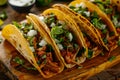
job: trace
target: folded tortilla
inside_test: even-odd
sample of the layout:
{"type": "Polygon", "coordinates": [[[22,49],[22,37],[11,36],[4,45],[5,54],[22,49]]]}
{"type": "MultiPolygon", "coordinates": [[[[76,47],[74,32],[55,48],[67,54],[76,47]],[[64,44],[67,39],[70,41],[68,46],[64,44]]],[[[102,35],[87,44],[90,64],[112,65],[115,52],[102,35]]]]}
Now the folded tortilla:
{"type": "Polygon", "coordinates": [[[82,32],[77,30],[78,29],[77,25],[74,20],[59,10],[57,9],[48,9],[44,11],[42,15],[38,16],[33,14],[29,14],[29,16],[37,23],[35,24],[42,25],[45,30],[49,35],[54,42],[57,48],[58,48],[59,54],[58,54],[62,60],[64,64],[67,68],[71,68],[75,66],[76,65],[81,65],[81,63],[82,63],[86,60],[86,56],[88,52],[88,50],[87,46],[85,42],[85,40],[82,34],[82,32]]]}
{"type": "Polygon", "coordinates": [[[94,5],[98,6],[108,17],[114,25],[113,25],[115,28],[119,36],[120,36],[120,17],[119,13],[120,15],[119,8],[120,4],[118,0],[110,0],[112,1],[108,0],[101,0],[99,1],[91,1],[94,5]],[[119,7],[118,5],[119,3],[119,7]]]}
{"type": "Polygon", "coordinates": [[[57,4],[53,5],[53,7],[58,9],[62,11],[66,14],[67,14],[73,18],[76,22],[78,25],[78,26],[82,32],[83,35],[84,33],[84,38],[86,42],[88,49],[88,53],[87,57],[90,58],[91,58],[95,57],[101,53],[102,53],[103,49],[100,43],[99,37],[97,35],[98,32],[97,31],[95,28],[86,18],[79,14],[73,11],[68,7],[62,4],[57,4]],[[88,27],[91,26],[93,27],[88,27]]]}
{"type": "Polygon", "coordinates": [[[2,32],[3,37],[9,41],[20,53],[20,54],[32,64],[41,74],[44,78],[48,78],[53,76],[63,71],[64,67],[64,65],[61,60],[59,56],[58,58],[58,51],[57,51],[55,46],[51,43],[53,43],[52,41],[46,32],[43,28],[39,26],[39,28],[37,25],[31,18],[27,16],[27,21],[26,21],[22,23],[15,23],[15,25],[11,24],[6,25],[3,29],[2,32]]]}
{"type": "Polygon", "coordinates": [[[117,44],[118,39],[118,35],[116,30],[113,24],[106,14],[102,11],[99,9],[99,7],[86,0],[78,0],[71,2],[69,5],[69,7],[74,11],[80,14],[90,21],[94,26],[99,33],[97,34],[100,40],[100,42],[107,50],[111,51],[115,49],[118,45],[117,44]]]}

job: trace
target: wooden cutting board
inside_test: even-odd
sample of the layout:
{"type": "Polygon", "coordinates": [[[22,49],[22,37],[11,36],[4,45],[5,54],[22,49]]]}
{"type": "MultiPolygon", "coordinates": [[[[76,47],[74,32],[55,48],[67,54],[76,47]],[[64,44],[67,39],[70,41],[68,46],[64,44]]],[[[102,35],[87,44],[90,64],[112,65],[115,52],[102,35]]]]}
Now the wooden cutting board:
{"type": "Polygon", "coordinates": [[[1,70],[3,70],[5,73],[6,74],[11,78],[13,79],[11,80],[18,80],[16,79],[23,80],[68,80],[66,79],[73,80],[78,79],[85,80],[92,76],[96,74],[113,66],[119,63],[120,61],[120,47],[116,48],[115,50],[111,52],[109,56],[108,57],[108,53],[107,53],[103,56],[100,55],[92,59],[89,59],[85,61],[82,65],[82,69],[81,67],[75,67],[71,69],[64,69],[64,71],[62,73],[58,74],[57,75],[52,77],[48,79],[43,78],[40,74],[38,74],[36,75],[23,72],[22,72],[18,70],[17,70],[10,65],[10,61],[12,57],[12,55],[10,55],[14,52],[17,52],[15,48],[7,41],[3,39],[2,43],[0,45],[0,62],[1,60],[4,66],[1,70]],[[110,62],[108,59],[112,56],[116,56],[116,58],[112,61],[110,62]]]}

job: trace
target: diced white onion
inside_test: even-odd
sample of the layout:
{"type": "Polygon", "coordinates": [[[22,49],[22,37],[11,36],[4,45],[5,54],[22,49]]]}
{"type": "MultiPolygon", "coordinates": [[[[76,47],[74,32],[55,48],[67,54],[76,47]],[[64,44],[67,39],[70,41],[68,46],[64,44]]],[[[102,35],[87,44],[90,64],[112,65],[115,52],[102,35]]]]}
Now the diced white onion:
{"type": "Polygon", "coordinates": [[[90,2],[94,2],[96,0],[89,0],[90,2]]]}
{"type": "Polygon", "coordinates": [[[59,19],[58,23],[63,24],[65,24],[64,21],[60,21],[59,19]]]}
{"type": "Polygon", "coordinates": [[[22,29],[26,27],[22,25],[21,29],[22,27],[22,29]]]}
{"type": "Polygon", "coordinates": [[[113,22],[115,26],[119,23],[118,22],[117,18],[114,18],[112,22],[113,22]]]}
{"type": "Polygon", "coordinates": [[[85,13],[88,18],[90,16],[90,12],[88,11],[83,12],[85,13]]]}
{"type": "Polygon", "coordinates": [[[62,44],[57,44],[58,47],[61,51],[63,48],[62,44]]]}
{"type": "Polygon", "coordinates": [[[71,42],[73,38],[73,36],[70,32],[68,36],[68,37],[71,42]]]}
{"type": "Polygon", "coordinates": [[[62,28],[64,26],[59,26],[59,28],[62,28]]]}
{"type": "Polygon", "coordinates": [[[77,13],[81,14],[82,11],[78,11],[77,13]]]}
{"type": "Polygon", "coordinates": [[[30,49],[33,51],[31,52],[35,52],[35,51],[34,47],[30,46],[30,49]]]}
{"type": "Polygon", "coordinates": [[[54,27],[55,25],[55,23],[53,21],[50,26],[50,27],[54,27]]]}
{"type": "Polygon", "coordinates": [[[42,21],[44,21],[44,16],[39,16],[39,19],[42,21]]]}
{"type": "Polygon", "coordinates": [[[56,41],[54,42],[59,43],[59,40],[57,39],[54,40],[56,41]]]}
{"type": "Polygon", "coordinates": [[[30,30],[27,34],[27,36],[35,36],[37,33],[37,31],[35,30],[30,30]]]}
{"type": "Polygon", "coordinates": [[[106,27],[105,23],[104,25],[103,23],[101,26],[102,29],[105,29],[106,27]]]}
{"type": "Polygon", "coordinates": [[[120,22],[118,22],[118,26],[120,26],[120,22]]]}
{"type": "Polygon", "coordinates": [[[81,4],[76,4],[77,9],[79,7],[86,8],[86,6],[84,2],[79,3],[81,4]]]}
{"type": "Polygon", "coordinates": [[[47,43],[44,39],[40,41],[42,42],[39,43],[40,46],[44,46],[48,44],[47,43]]]}

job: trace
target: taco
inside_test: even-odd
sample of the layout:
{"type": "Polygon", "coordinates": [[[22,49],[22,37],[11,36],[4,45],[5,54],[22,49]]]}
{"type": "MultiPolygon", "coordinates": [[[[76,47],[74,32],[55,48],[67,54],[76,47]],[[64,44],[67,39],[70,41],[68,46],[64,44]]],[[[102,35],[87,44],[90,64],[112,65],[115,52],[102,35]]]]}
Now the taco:
{"type": "Polygon", "coordinates": [[[82,65],[79,63],[83,63],[86,59],[86,56],[88,52],[87,46],[84,39],[82,34],[81,31],[76,30],[79,28],[76,27],[77,25],[72,18],[71,18],[59,10],[57,9],[48,9],[44,11],[42,15],[39,15],[42,17],[35,16],[37,15],[29,14],[31,18],[35,21],[36,21],[36,24],[41,25],[43,25],[44,28],[47,32],[51,38],[55,43],[56,44],[59,51],[59,54],[58,54],[62,60],[64,64],[67,68],[71,68],[75,66],[76,65],[82,65]]]}
{"type": "Polygon", "coordinates": [[[118,7],[120,6],[120,5],[119,1],[115,0],[103,0],[95,1],[97,0],[93,1],[92,2],[92,3],[98,6],[103,12],[107,14],[108,18],[110,18],[112,22],[113,23],[115,28],[116,28],[116,30],[120,37],[120,14],[119,16],[120,12],[117,10],[119,10],[118,7]],[[119,4],[119,6],[117,5],[119,4]],[[118,1],[118,4],[117,3],[118,1]]]}
{"type": "Polygon", "coordinates": [[[82,33],[84,36],[84,38],[86,42],[88,49],[88,53],[87,57],[90,58],[95,57],[101,53],[102,53],[103,48],[102,47],[100,43],[99,44],[100,41],[97,35],[95,34],[98,33],[94,26],[84,17],[81,15],[75,12],[70,9],[68,9],[70,8],[62,4],[56,4],[54,5],[53,6],[53,7],[58,9],[62,11],[70,16],[75,20],[79,27],[82,32],[82,33]],[[92,28],[90,27],[88,26],[92,26],[92,28]]]}
{"type": "Polygon", "coordinates": [[[62,72],[64,68],[64,65],[61,60],[58,56],[57,53],[58,55],[58,53],[55,46],[54,46],[52,41],[46,32],[43,28],[39,26],[39,28],[37,25],[31,18],[27,16],[27,21],[25,21],[21,23],[13,22],[15,24],[9,24],[4,27],[2,31],[2,33],[3,37],[9,41],[20,53],[23,57],[29,61],[41,74],[44,78],[48,78],[53,76],[57,74],[58,73],[62,72]]]}
{"type": "Polygon", "coordinates": [[[118,45],[117,46],[118,39],[118,35],[116,30],[112,22],[111,21],[104,12],[101,11],[98,6],[95,5],[88,1],[84,0],[77,0],[75,1],[74,1],[69,4],[69,8],[85,17],[87,19],[93,24],[95,28],[99,33],[97,34],[100,40],[100,43],[110,51],[114,50],[118,45]]]}

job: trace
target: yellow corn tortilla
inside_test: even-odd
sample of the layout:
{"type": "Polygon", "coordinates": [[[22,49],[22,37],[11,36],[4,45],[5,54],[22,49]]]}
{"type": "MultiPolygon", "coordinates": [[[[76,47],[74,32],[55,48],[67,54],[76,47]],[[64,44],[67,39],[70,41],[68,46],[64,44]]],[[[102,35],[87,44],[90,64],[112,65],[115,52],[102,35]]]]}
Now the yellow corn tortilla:
{"type": "MultiPolygon", "coordinates": [[[[106,23],[108,30],[111,30],[109,31],[114,32],[114,36],[116,36],[117,38],[118,35],[116,30],[112,22],[107,16],[106,14],[99,9],[99,7],[90,2],[86,0],[76,0],[72,2],[67,6],[76,6],[76,4],[83,3],[84,3],[90,12],[94,12],[93,11],[97,12],[97,13],[102,20],[103,21],[106,23]]],[[[108,48],[103,41],[101,36],[99,32],[98,34],[97,34],[100,40],[100,42],[106,49],[110,51],[114,50],[117,46],[118,45],[116,45],[112,47],[108,48]]]]}
{"type": "Polygon", "coordinates": [[[47,43],[51,45],[55,53],[56,54],[52,53],[53,54],[54,54],[56,58],[57,60],[58,58],[59,64],[58,62],[59,66],[59,71],[57,73],[53,73],[51,72],[50,74],[46,74],[42,72],[44,71],[41,69],[45,66],[42,64],[38,65],[35,59],[35,57],[30,48],[29,47],[27,40],[24,38],[22,34],[17,27],[11,24],[7,25],[3,28],[2,33],[3,37],[9,41],[20,53],[23,57],[24,55],[24,58],[28,60],[41,74],[44,78],[48,78],[53,76],[63,71],[64,67],[64,66],[61,60],[58,56],[57,54],[58,54],[57,50],[56,49],[52,43],[52,42],[48,35],[44,30],[43,28],[39,26],[39,28],[36,23],[34,23],[34,22],[31,18],[27,16],[28,24],[29,22],[34,24],[34,28],[37,30],[38,30],[38,31],[42,37],[46,40],[47,43]]]}
{"type": "MultiPolygon", "coordinates": [[[[66,14],[70,16],[75,20],[78,25],[79,29],[80,28],[79,32],[81,29],[81,31],[86,33],[92,40],[92,41],[96,43],[93,44],[96,44],[98,47],[98,49],[93,52],[93,54],[92,58],[97,56],[98,55],[102,52],[102,46],[100,45],[100,41],[98,36],[97,35],[98,33],[94,26],[84,17],[81,15],[73,11],[68,7],[62,4],[57,4],[53,5],[53,7],[58,9],[62,11],[66,14]],[[89,27],[90,26],[92,27],[89,27]]],[[[87,56],[88,58],[88,55],[87,56]]]]}
{"type": "MultiPolygon", "coordinates": [[[[78,66],[81,62],[82,64],[85,60],[86,56],[88,53],[87,44],[86,46],[85,41],[81,32],[80,30],[79,33],[77,29],[79,28],[75,26],[77,26],[77,25],[72,18],[71,18],[59,10],[57,9],[48,9],[44,11],[42,15],[46,16],[47,15],[51,13],[55,13],[53,14],[56,15],[57,19],[60,20],[64,21],[69,25],[68,28],[70,29],[77,39],[76,40],[77,43],[86,49],[86,52],[85,50],[84,55],[83,53],[81,57],[79,57],[79,61],[75,63],[77,63],[78,66]]],[[[44,22],[40,20],[38,16],[33,14],[29,14],[30,17],[39,25],[43,25],[43,27],[45,30],[49,35],[53,41],[53,44],[56,45],[56,44],[53,38],[51,37],[50,30],[44,22]]],[[[62,60],[64,64],[67,68],[71,68],[75,66],[77,64],[67,64],[64,59],[60,53],[60,51],[58,48],[59,53],[58,55],[59,55],[62,60]]],[[[55,47],[59,48],[57,46],[55,47]]]]}

